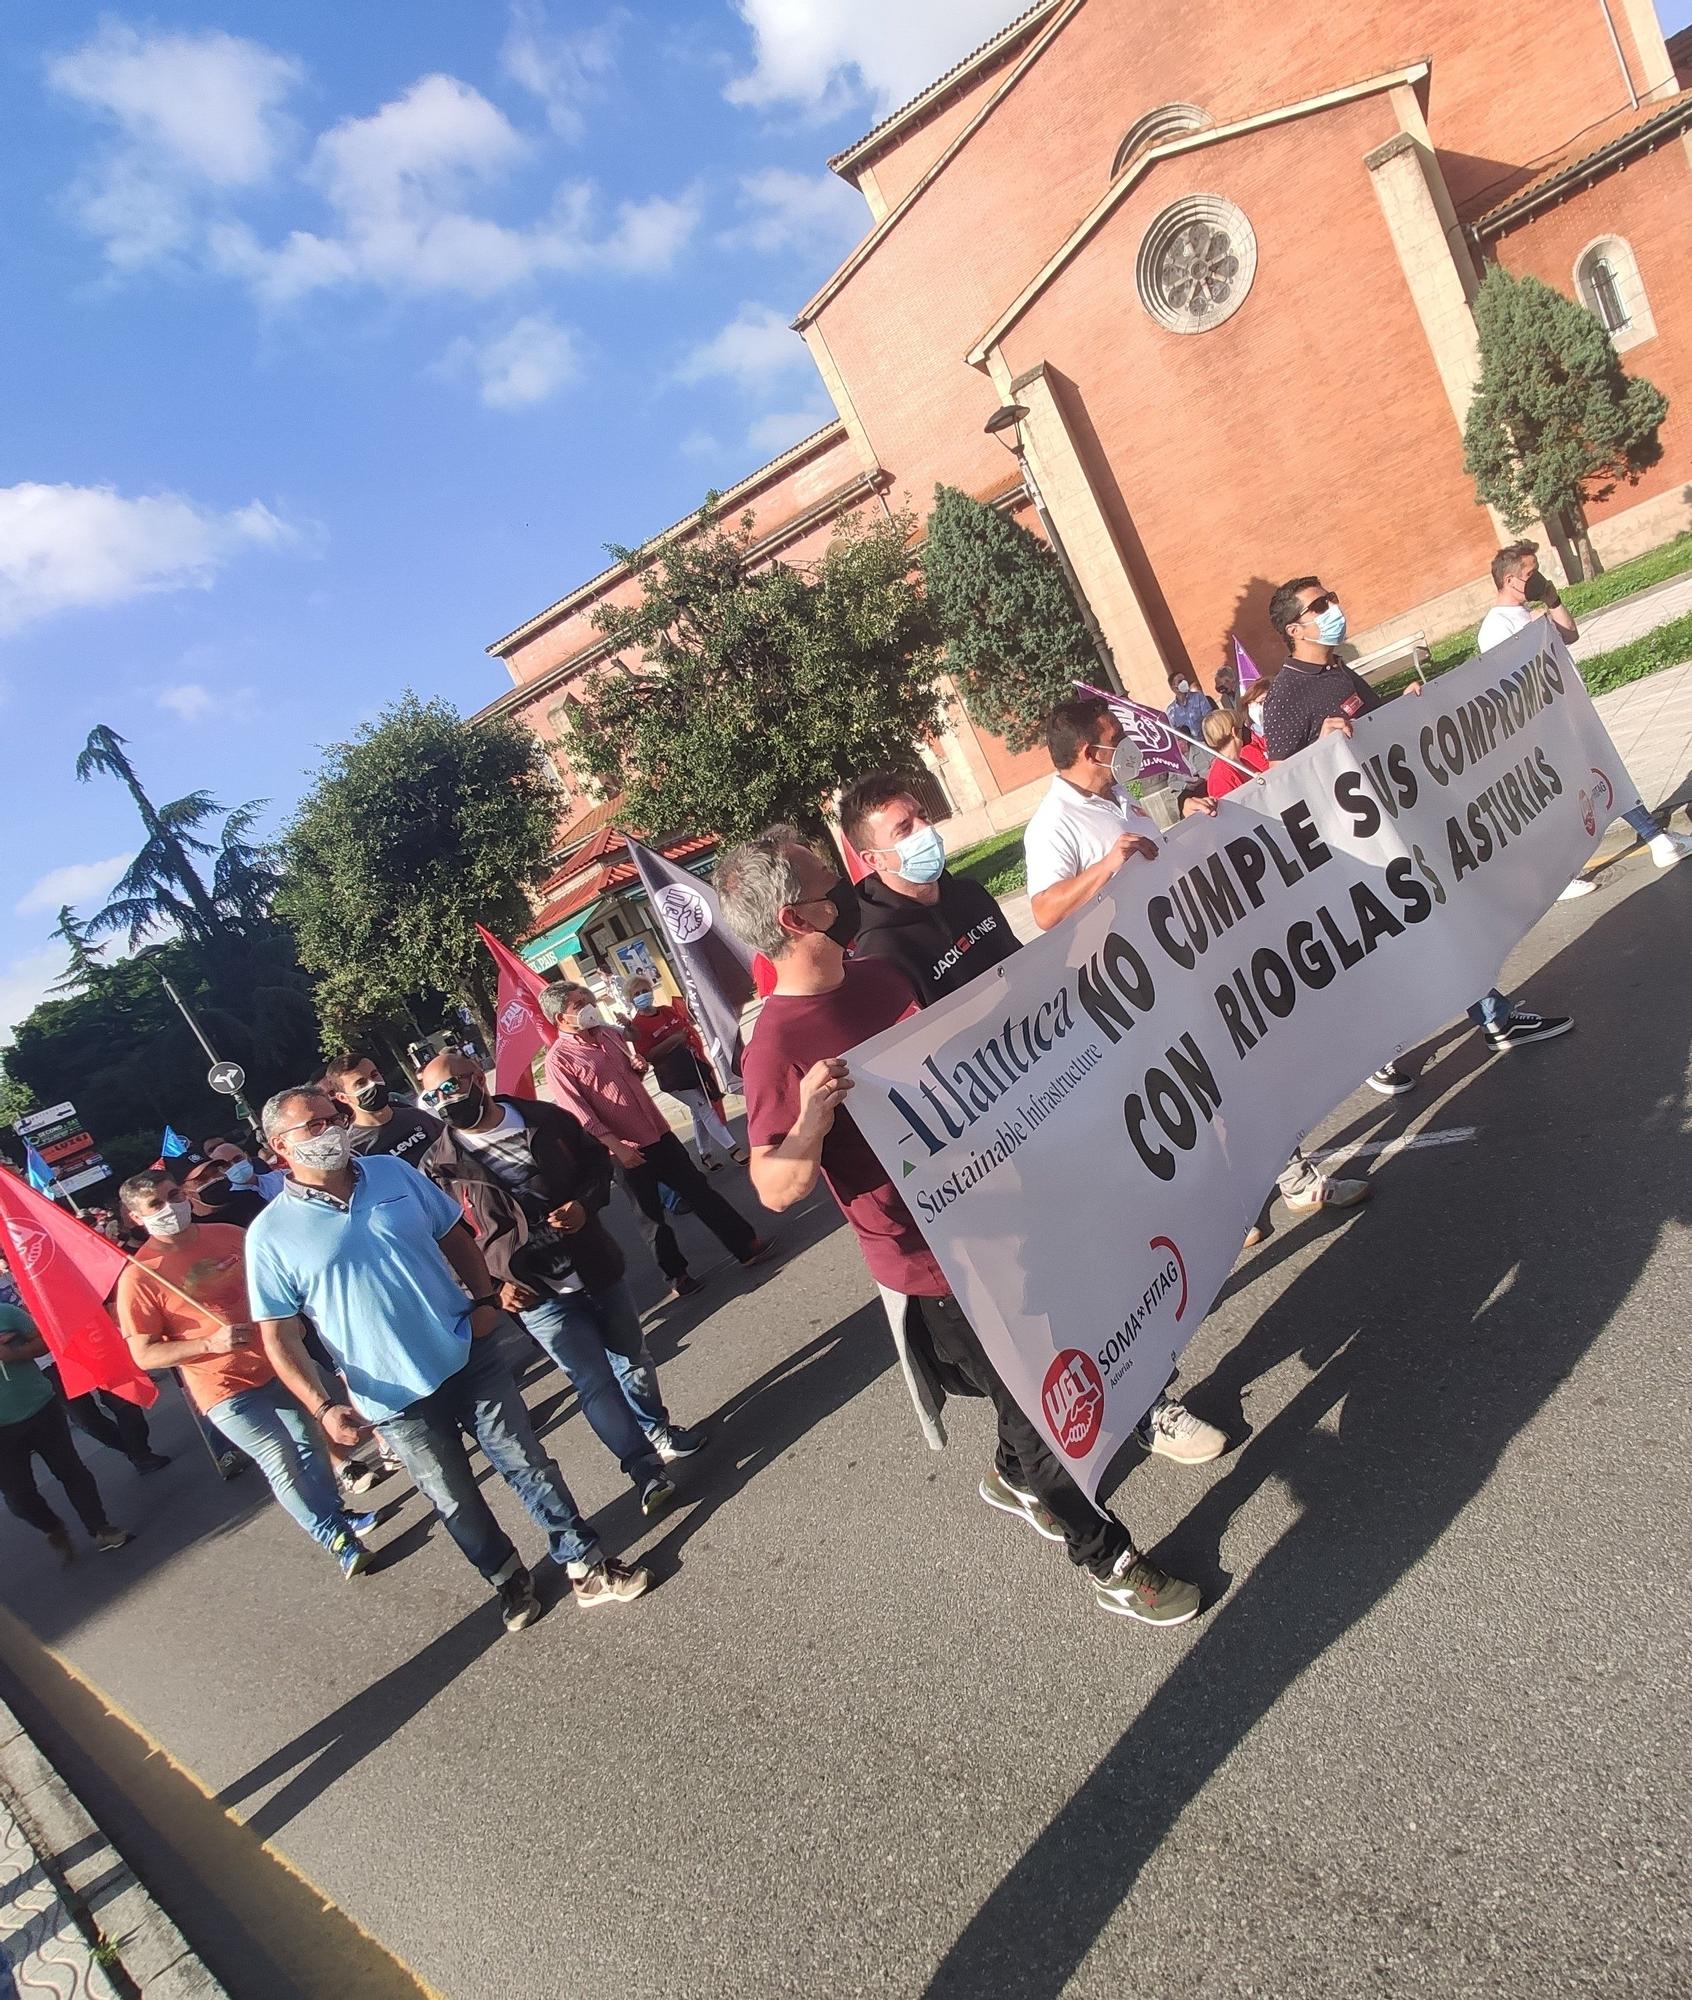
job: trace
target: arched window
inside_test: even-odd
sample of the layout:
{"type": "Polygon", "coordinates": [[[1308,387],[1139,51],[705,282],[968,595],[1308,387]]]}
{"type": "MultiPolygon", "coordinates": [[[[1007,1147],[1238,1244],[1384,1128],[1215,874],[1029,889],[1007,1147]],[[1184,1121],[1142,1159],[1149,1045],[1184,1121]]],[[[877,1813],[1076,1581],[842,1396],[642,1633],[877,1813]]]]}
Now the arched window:
{"type": "Polygon", "coordinates": [[[1574,269],[1575,288],[1581,303],[1596,316],[1610,334],[1619,351],[1654,337],[1656,327],[1631,248],[1623,238],[1608,236],[1595,240],[1581,252],[1574,269]]]}
{"type": "Polygon", "coordinates": [[[1199,106],[1183,102],[1173,102],[1153,109],[1134,122],[1120,144],[1112,164],[1110,177],[1113,181],[1138,157],[1152,147],[1178,137],[1208,128],[1214,122],[1199,106]]]}

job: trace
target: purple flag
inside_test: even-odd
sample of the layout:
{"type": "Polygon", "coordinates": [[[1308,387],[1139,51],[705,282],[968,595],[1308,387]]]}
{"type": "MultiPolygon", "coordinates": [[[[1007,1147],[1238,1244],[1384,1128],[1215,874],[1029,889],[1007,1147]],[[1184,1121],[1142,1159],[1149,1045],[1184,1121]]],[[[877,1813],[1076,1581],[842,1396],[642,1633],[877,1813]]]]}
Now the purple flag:
{"type": "Polygon", "coordinates": [[[1106,700],[1140,755],[1142,772],[1146,774],[1168,773],[1191,780],[1195,775],[1180,747],[1182,741],[1192,741],[1173,728],[1162,713],[1128,698],[1084,683],[1075,682],[1082,692],[1106,700]]]}
{"type": "Polygon", "coordinates": [[[1260,671],[1236,636],[1233,643],[1240,687],[1242,691],[1262,678],[1260,671]]]}

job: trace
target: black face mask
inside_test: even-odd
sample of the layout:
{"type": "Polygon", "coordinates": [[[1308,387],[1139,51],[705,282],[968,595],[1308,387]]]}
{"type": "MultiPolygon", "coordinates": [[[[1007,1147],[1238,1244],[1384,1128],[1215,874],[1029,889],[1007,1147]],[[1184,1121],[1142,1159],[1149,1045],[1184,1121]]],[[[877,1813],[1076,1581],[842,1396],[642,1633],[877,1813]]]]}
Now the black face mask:
{"type": "Polygon", "coordinates": [[[201,1184],[195,1191],[195,1198],[201,1206],[213,1210],[225,1208],[234,1200],[236,1192],[225,1178],[201,1184]]]}
{"type": "Polygon", "coordinates": [[[849,948],[856,938],[861,927],[860,900],[857,886],[842,875],[820,900],[826,900],[832,905],[836,913],[834,921],[826,928],[824,935],[844,949],[849,948]]]}
{"type": "Polygon", "coordinates": [[[382,1078],[363,1082],[356,1086],[353,1094],[356,1105],[361,1110],[373,1112],[387,1108],[391,1094],[388,1084],[382,1078]]]}
{"type": "Polygon", "coordinates": [[[486,1114],[487,1104],[485,1089],[479,1084],[470,1088],[465,1095],[458,1097],[441,1107],[443,1116],[450,1125],[458,1129],[474,1128],[486,1114]]]}

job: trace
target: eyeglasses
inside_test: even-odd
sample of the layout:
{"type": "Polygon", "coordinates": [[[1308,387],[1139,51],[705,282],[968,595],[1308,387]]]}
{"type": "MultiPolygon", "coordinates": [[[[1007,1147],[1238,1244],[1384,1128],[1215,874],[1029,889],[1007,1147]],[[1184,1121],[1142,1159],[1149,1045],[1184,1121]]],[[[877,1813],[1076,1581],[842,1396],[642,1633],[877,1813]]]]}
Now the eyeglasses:
{"type": "Polygon", "coordinates": [[[308,1137],[318,1136],[327,1130],[345,1123],[345,1117],[338,1115],[316,1117],[288,1127],[278,1128],[272,1139],[301,1133],[308,1137]]]}
{"type": "Polygon", "coordinates": [[[1335,604],[1337,600],[1332,593],[1325,593],[1310,601],[1299,614],[1301,619],[1320,614],[1335,604]]]}

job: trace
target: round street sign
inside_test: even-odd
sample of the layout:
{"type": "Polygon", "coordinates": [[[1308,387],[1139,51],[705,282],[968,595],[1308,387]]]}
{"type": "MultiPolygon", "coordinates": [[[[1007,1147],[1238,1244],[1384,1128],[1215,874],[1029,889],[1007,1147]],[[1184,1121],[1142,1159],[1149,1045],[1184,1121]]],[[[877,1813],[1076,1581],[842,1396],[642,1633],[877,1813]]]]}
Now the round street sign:
{"type": "Polygon", "coordinates": [[[232,1096],[239,1095],[246,1081],[245,1071],[237,1064],[230,1061],[222,1061],[214,1065],[208,1073],[208,1082],[213,1091],[232,1096]]]}

